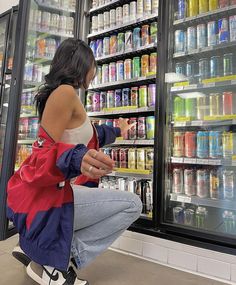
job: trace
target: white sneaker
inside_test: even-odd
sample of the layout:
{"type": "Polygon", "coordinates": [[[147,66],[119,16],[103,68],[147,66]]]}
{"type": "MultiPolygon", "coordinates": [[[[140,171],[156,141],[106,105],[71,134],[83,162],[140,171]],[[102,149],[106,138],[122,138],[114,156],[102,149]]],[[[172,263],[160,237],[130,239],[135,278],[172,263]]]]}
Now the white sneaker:
{"type": "Polygon", "coordinates": [[[27,267],[26,270],[27,274],[35,281],[39,284],[44,285],[89,285],[88,281],[78,279],[76,274],[72,267],[69,268],[68,271],[61,271],[55,268],[47,266],[42,266],[32,261],[31,261],[27,267]]]}

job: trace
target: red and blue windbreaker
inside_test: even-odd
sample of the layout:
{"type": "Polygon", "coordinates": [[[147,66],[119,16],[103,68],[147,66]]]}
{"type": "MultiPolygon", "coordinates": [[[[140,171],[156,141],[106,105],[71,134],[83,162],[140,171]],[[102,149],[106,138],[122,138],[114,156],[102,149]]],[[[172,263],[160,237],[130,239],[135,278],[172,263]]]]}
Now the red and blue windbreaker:
{"type": "Polygon", "coordinates": [[[81,174],[80,168],[82,160],[88,149],[102,147],[115,141],[116,137],[120,136],[120,129],[109,127],[105,125],[99,126],[95,125],[94,134],[87,147],[81,144],[75,145],[57,142],[52,139],[41,126],[38,135],[38,139],[33,145],[33,149],[32,153],[23,163],[20,168],[10,179],[8,183],[7,194],[7,216],[14,224],[20,236],[20,245],[24,252],[34,261],[42,265],[48,265],[61,270],[67,270],[71,252],[71,245],[73,234],[74,211],[73,196],[73,191],[70,183],[70,179],[77,177],[76,184],[91,186],[97,186],[98,181],[92,180],[81,174]]]}

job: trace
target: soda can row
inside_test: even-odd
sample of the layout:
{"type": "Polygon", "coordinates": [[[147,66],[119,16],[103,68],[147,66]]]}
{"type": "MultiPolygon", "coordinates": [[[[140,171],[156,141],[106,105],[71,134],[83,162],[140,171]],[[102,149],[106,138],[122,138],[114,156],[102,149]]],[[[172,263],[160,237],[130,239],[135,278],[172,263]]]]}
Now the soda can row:
{"type": "Polygon", "coordinates": [[[152,214],[153,204],[153,184],[151,180],[133,178],[115,177],[102,177],[99,182],[99,188],[115,190],[125,191],[133,193],[138,195],[140,198],[142,202],[143,206],[142,213],[150,215],[152,214]]]}
{"type": "Polygon", "coordinates": [[[36,64],[29,61],[26,61],[24,73],[24,80],[34,82],[42,82],[43,80],[44,75],[43,72],[43,66],[40,64],[36,64]]]}
{"type": "Polygon", "coordinates": [[[38,39],[35,44],[34,54],[30,54],[32,55],[30,57],[28,52],[27,55],[28,58],[43,57],[51,58],[52,59],[54,57],[55,53],[61,42],[60,40],[57,40],[53,38],[48,38],[44,39],[38,39]]]}
{"type": "Polygon", "coordinates": [[[192,131],[190,132],[174,132],[173,139],[173,157],[183,157],[207,159],[208,158],[221,158],[230,159],[234,155],[236,146],[236,137],[235,133],[231,132],[211,131],[200,131],[196,132],[192,131]]]}
{"type": "Polygon", "coordinates": [[[208,46],[213,46],[227,42],[236,40],[236,14],[227,18],[223,18],[216,21],[211,21],[206,24],[200,24],[196,26],[192,26],[188,27],[186,31],[184,30],[175,30],[175,53],[188,51],[189,52],[193,50],[198,49],[204,48],[208,46]]]}
{"type": "Polygon", "coordinates": [[[33,118],[35,117],[31,118],[20,118],[19,123],[19,135],[18,133],[19,139],[24,139],[35,138],[37,137],[38,127],[38,119],[37,117],[33,118]]]}
{"type": "Polygon", "coordinates": [[[220,8],[224,8],[236,4],[236,0],[188,0],[190,1],[184,0],[178,0],[178,4],[177,19],[183,19],[187,17],[191,17],[196,16],[200,14],[205,13],[209,11],[213,11],[220,8]]]}
{"type": "Polygon", "coordinates": [[[63,9],[64,10],[75,10],[76,8],[76,0],[38,0],[39,3],[43,5],[44,4],[48,6],[52,6],[63,9]]]}
{"type": "Polygon", "coordinates": [[[110,156],[115,163],[115,167],[118,168],[127,168],[131,169],[148,170],[153,170],[154,153],[154,149],[152,148],[105,148],[100,150],[102,151],[102,152],[110,156]]]}

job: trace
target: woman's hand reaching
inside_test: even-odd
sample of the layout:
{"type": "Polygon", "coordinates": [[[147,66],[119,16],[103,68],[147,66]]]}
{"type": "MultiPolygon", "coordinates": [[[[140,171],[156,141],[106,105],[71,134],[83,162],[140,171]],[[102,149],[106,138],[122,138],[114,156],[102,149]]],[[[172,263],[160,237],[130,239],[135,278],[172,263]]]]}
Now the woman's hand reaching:
{"type": "Polygon", "coordinates": [[[127,135],[128,130],[132,129],[131,128],[136,126],[136,123],[129,124],[128,121],[130,119],[119,118],[119,126],[121,130],[121,135],[122,137],[126,137],[127,135]]]}
{"type": "Polygon", "coordinates": [[[94,150],[91,149],[84,155],[81,166],[81,173],[93,179],[98,179],[103,176],[107,175],[107,174],[112,172],[114,165],[114,161],[107,155],[101,152],[99,152],[93,149],[94,150]]]}

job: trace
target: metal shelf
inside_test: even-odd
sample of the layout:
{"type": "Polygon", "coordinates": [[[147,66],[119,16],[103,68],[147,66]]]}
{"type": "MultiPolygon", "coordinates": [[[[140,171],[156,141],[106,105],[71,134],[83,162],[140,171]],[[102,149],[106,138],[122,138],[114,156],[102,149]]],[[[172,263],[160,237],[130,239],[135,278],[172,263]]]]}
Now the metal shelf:
{"type": "Polygon", "coordinates": [[[145,145],[154,146],[154,140],[140,140],[136,139],[138,140],[117,140],[111,145],[145,145]]]}
{"type": "Polygon", "coordinates": [[[221,16],[225,14],[227,14],[231,12],[235,12],[236,6],[236,5],[232,5],[227,7],[218,9],[213,11],[211,11],[201,14],[198,15],[193,17],[189,17],[182,19],[174,21],[173,25],[176,26],[180,25],[184,25],[189,24],[193,22],[199,22],[203,20],[211,19],[215,20],[216,19],[215,16],[217,15],[221,16]]]}
{"type": "Polygon", "coordinates": [[[98,7],[91,8],[89,11],[90,14],[100,12],[104,10],[110,9],[118,5],[115,4],[121,4],[121,1],[119,0],[112,0],[114,1],[105,4],[98,7]]]}
{"type": "Polygon", "coordinates": [[[35,114],[30,114],[22,113],[21,115],[20,113],[20,118],[28,118],[37,117],[37,115],[35,114]]]}
{"type": "Polygon", "coordinates": [[[152,81],[156,79],[156,75],[151,75],[149,76],[136,78],[119,81],[111,82],[106,83],[92,86],[93,87],[88,88],[88,90],[108,90],[112,87],[121,87],[127,85],[131,86],[135,85],[144,83],[150,81],[152,81]]]}
{"type": "Polygon", "coordinates": [[[35,55],[35,57],[30,59],[31,62],[39,64],[47,63],[51,62],[53,58],[44,56],[44,57],[37,55],[35,55]]]}
{"type": "Polygon", "coordinates": [[[175,53],[174,52],[173,59],[180,58],[188,56],[195,56],[197,55],[202,56],[203,53],[208,53],[213,54],[211,53],[215,51],[219,51],[221,50],[225,52],[225,49],[231,49],[235,48],[236,44],[236,41],[232,41],[234,42],[223,43],[213,46],[201,48],[190,51],[175,53]]]}
{"type": "Polygon", "coordinates": [[[21,139],[23,140],[18,140],[17,143],[20,144],[33,144],[34,143],[36,139],[21,139]]]}
{"type": "Polygon", "coordinates": [[[117,171],[113,171],[113,172],[107,175],[107,176],[120,177],[129,177],[133,178],[146,179],[153,179],[153,174],[132,173],[121,172],[117,171]]]}
{"type": "Polygon", "coordinates": [[[43,3],[42,4],[40,0],[35,0],[36,4],[40,7],[39,8],[43,9],[47,9],[54,12],[65,13],[63,12],[72,13],[73,13],[74,15],[75,11],[71,9],[63,9],[59,7],[54,6],[43,3]]]}
{"type": "Polygon", "coordinates": [[[198,165],[202,165],[221,166],[236,166],[236,161],[231,158],[227,159],[223,158],[215,159],[212,158],[208,159],[192,158],[178,157],[171,157],[171,163],[180,164],[187,164],[198,165]]]}
{"type": "Polygon", "coordinates": [[[33,33],[37,33],[41,34],[40,38],[45,38],[54,36],[64,38],[74,38],[74,35],[63,33],[51,32],[47,30],[39,30],[37,29],[33,30],[34,29],[28,31],[32,34],[33,33]]]}
{"type": "Polygon", "coordinates": [[[88,116],[91,117],[108,116],[112,115],[127,114],[143,113],[146,112],[155,112],[155,107],[145,107],[141,108],[134,108],[136,109],[131,108],[127,110],[127,109],[119,110],[119,108],[116,108],[116,110],[110,111],[92,112],[87,112],[88,116]]]}
{"type": "Polygon", "coordinates": [[[187,196],[183,194],[179,194],[171,193],[170,196],[170,200],[173,201],[192,204],[199,206],[198,205],[211,207],[225,209],[232,210],[236,210],[236,206],[235,201],[223,200],[219,200],[207,198],[200,198],[196,196],[187,196]]]}
{"type": "Polygon", "coordinates": [[[153,43],[148,45],[140,47],[140,48],[128,50],[123,52],[120,52],[96,58],[97,63],[104,63],[110,61],[111,59],[113,60],[117,60],[120,58],[124,59],[124,57],[129,56],[135,55],[135,54],[143,52],[143,51],[147,52],[158,49],[157,48],[157,44],[155,43],[153,43]]]}
{"type": "Polygon", "coordinates": [[[117,26],[107,29],[93,33],[90,34],[86,37],[89,39],[90,39],[102,36],[108,34],[110,34],[116,32],[116,33],[120,31],[125,29],[134,27],[141,23],[146,22],[154,21],[158,16],[157,14],[150,14],[152,15],[148,15],[126,23],[124,23],[121,25],[117,26]]]}
{"type": "Polygon", "coordinates": [[[194,121],[185,121],[181,122],[181,121],[172,122],[174,128],[192,127],[204,127],[217,126],[221,126],[236,125],[236,119],[227,119],[223,120],[223,119],[221,120],[203,121],[204,120],[194,121]]]}

